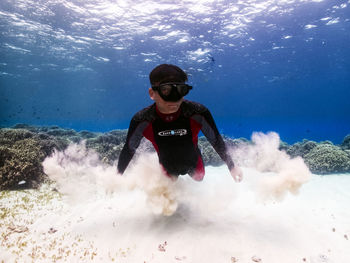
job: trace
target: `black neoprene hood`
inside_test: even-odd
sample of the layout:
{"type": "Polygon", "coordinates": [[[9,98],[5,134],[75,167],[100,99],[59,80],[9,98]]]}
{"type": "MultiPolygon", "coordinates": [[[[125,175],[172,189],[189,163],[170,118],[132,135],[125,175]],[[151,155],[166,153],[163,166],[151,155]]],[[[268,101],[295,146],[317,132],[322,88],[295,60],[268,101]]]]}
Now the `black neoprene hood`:
{"type": "Polygon", "coordinates": [[[169,64],[161,64],[154,68],[151,72],[149,76],[150,82],[152,85],[157,84],[155,83],[160,84],[169,82],[173,82],[184,83],[188,80],[187,75],[182,69],[177,66],[169,64]]]}

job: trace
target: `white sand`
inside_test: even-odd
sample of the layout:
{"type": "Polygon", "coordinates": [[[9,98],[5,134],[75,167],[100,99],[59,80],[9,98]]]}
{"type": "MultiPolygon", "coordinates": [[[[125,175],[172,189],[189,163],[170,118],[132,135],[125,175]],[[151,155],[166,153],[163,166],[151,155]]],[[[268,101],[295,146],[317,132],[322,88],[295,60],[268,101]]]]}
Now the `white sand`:
{"type": "Polygon", "coordinates": [[[348,208],[350,201],[350,175],[314,176],[301,190],[298,196],[288,195],[280,202],[260,203],[253,189],[251,178],[255,178],[259,172],[251,169],[244,169],[245,181],[240,184],[235,184],[224,167],[216,168],[208,167],[205,179],[202,183],[193,182],[188,176],[183,178],[182,182],[188,185],[192,192],[187,192],[187,196],[181,196],[178,209],[172,216],[155,215],[146,203],[144,193],[139,190],[121,192],[111,195],[97,195],[94,199],[74,205],[66,203],[57,195],[46,203],[45,199],[37,199],[40,194],[47,193],[48,188],[40,191],[14,192],[1,199],[1,209],[14,207],[21,202],[26,203],[26,208],[16,207],[25,214],[7,215],[1,222],[1,239],[0,260],[7,262],[33,262],[217,262],[234,262],[233,256],[239,262],[253,262],[252,257],[260,258],[264,262],[274,263],[287,262],[329,262],[346,263],[350,261],[350,212],[348,208]]]}
{"type": "Polygon", "coordinates": [[[277,134],[261,135],[253,138],[254,146],[239,150],[236,154],[245,158],[235,160],[243,165],[244,179],[242,183],[236,184],[225,167],[207,167],[207,174],[202,182],[197,182],[186,176],[182,176],[174,183],[162,175],[155,155],[144,155],[123,177],[115,175],[116,168],[103,165],[95,153],[86,150],[83,146],[73,145],[63,153],[56,153],[44,162],[45,172],[57,182],[55,186],[64,195],[51,191],[53,185],[44,185],[40,190],[1,192],[0,206],[1,232],[0,262],[162,262],[190,262],[199,263],[228,262],[265,262],[272,263],[323,262],[350,263],[350,192],[350,174],[321,176],[311,175],[300,159],[291,159],[278,149],[278,138],[277,134]]]}

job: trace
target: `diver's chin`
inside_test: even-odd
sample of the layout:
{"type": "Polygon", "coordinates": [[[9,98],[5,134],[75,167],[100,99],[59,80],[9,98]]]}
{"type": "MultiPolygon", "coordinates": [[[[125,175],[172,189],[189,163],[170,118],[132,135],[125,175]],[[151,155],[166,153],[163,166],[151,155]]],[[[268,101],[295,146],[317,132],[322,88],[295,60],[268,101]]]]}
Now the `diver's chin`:
{"type": "Polygon", "coordinates": [[[167,106],[169,110],[173,110],[177,111],[179,109],[179,105],[177,104],[168,104],[167,106]]]}
{"type": "Polygon", "coordinates": [[[167,101],[166,106],[168,113],[173,113],[178,111],[180,107],[181,103],[181,101],[177,101],[179,102],[168,102],[167,101]]]}

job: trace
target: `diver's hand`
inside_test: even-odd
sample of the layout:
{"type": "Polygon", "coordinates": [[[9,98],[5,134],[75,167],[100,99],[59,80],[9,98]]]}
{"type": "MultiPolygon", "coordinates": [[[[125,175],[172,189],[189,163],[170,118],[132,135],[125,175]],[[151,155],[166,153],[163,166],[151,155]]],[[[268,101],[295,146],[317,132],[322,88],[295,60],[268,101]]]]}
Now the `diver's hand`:
{"type": "Polygon", "coordinates": [[[243,178],[243,174],[241,169],[236,165],[230,170],[231,175],[235,181],[236,182],[241,182],[243,178]]]}

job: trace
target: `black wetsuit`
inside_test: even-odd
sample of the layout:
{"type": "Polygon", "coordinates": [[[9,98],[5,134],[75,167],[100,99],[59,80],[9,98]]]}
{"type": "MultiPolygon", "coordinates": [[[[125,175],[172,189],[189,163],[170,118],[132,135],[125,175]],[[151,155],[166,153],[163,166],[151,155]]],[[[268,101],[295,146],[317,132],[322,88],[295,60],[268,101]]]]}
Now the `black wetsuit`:
{"type": "Polygon", "coordinates": [[[143,137],[151,141],[158,154],[160,163],[168,174],[174,176],[184,174],[196,175],[198,181],[204,177],[204,166],[201,154],[198,145],[198,134],[200,129],[220,156],[225,162],[230,170],[235,166],[231,158],[227,153],[225,144],[221,136],[218,131],[212,116],[208,109],[204,106],[198,103],[185,100],[182,103],[178,112],[170,114],[163,114],[159,112],[155,104],[144,109],[135,114],[131,121],[127,136],[126,142],[119,157],[118,168],[119,173],[124,173],[143,137]]]}

